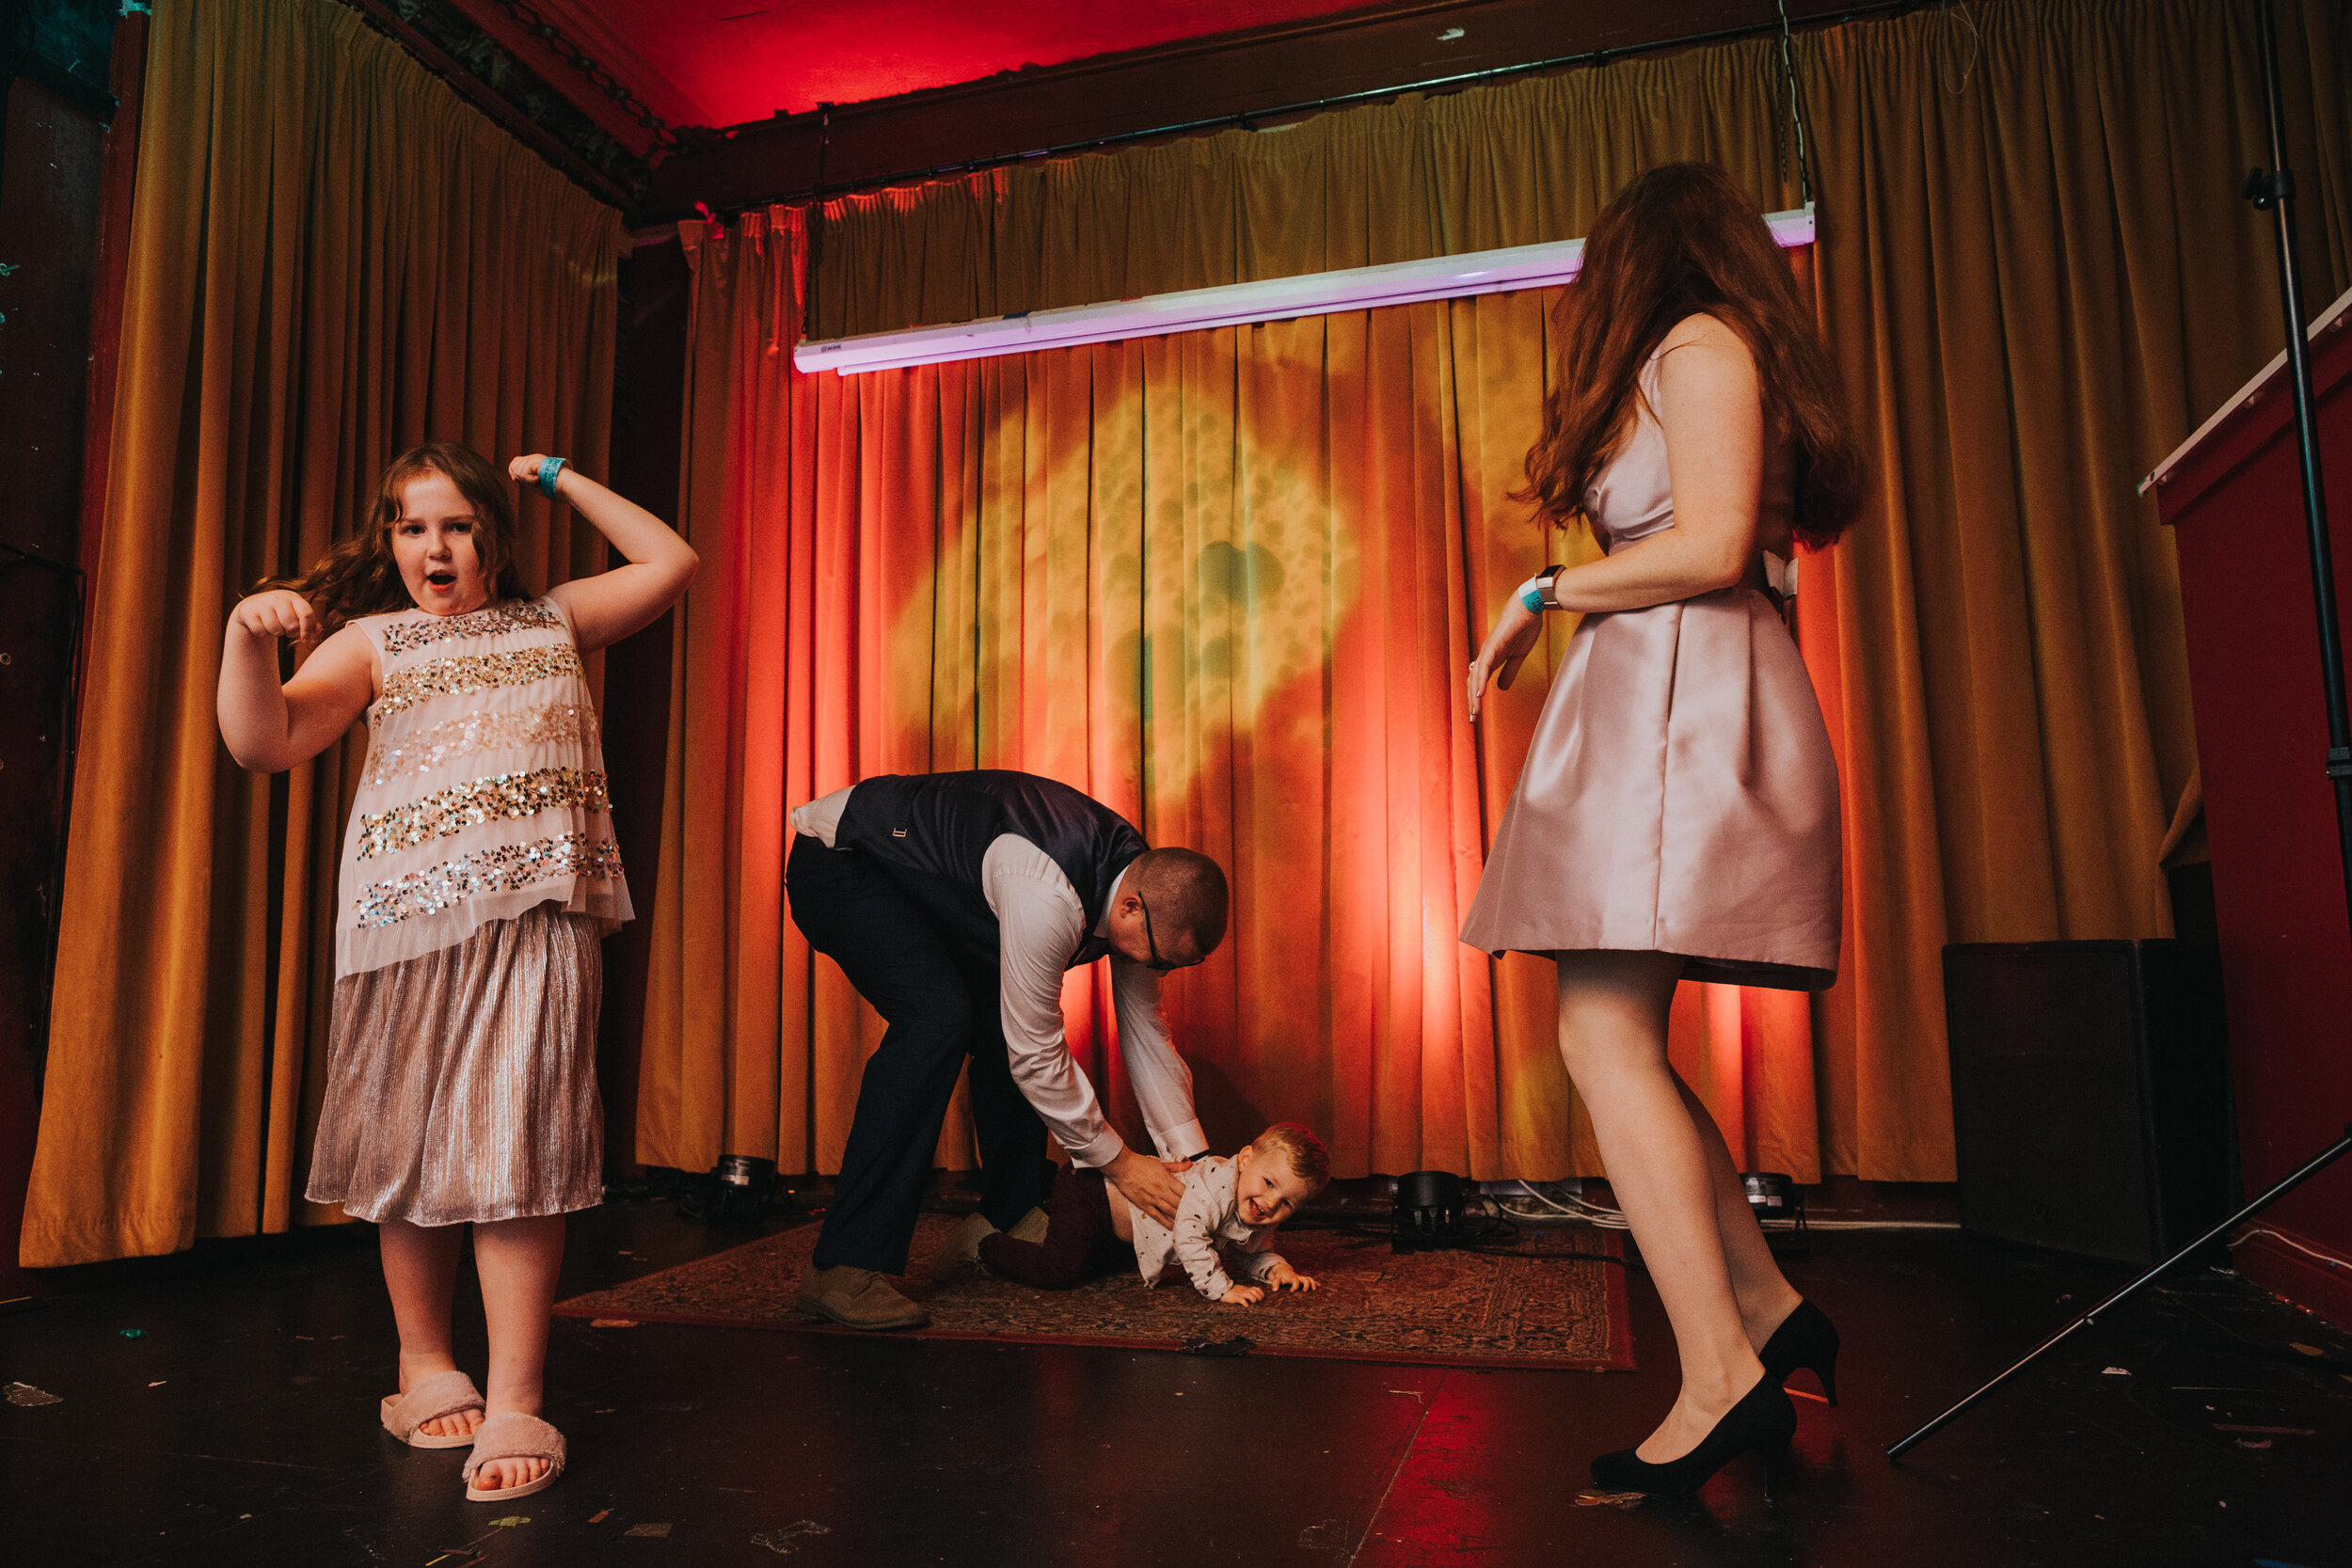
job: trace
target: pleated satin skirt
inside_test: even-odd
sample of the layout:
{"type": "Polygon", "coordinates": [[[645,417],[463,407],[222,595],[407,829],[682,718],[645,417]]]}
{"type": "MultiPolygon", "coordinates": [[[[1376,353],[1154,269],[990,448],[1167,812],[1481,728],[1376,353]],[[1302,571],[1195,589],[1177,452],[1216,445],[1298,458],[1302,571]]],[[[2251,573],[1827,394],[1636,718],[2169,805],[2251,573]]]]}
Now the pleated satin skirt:
{"type": "Polygon", "coordinates": [[[370,1221],[398,1219],[427,1227],[560,1213],[596,1206],[601,1199],[601,1112],[595,1076],[595,1049],[601,984],[600,927],[590,917],[544,903],[515,918],[485,923],[462,943],[338,980],[332,1001],[327,1084],[307,1196],[370,1221]]]}
{"type": "Polygon", "coordinates": [[[1692,979],[1796,990],[1823,990],[1836,979],[1841,914],[1839,799],[1835,759],[1812,686],[1793,641],[1765,594],[1743,587],[1639,610],[1588,615],[1580,626],[1549,693],[1461,935],[1464,942],[1492,953],[1605,949],[1683,954],[1692,979]]]}

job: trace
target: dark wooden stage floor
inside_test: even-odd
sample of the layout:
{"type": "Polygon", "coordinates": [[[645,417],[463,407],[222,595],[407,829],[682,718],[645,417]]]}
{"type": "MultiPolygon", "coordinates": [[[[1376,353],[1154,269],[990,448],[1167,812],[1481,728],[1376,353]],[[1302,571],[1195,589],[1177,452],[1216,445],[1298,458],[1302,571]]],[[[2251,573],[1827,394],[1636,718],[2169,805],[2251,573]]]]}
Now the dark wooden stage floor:
{"type": "MultiPolygon", "coordinates": [[[[2088,1564],[2352,1564],[2352,1338],[2220,1274],[2187,1275],[1892,1467],[1879,1449],[2123,1277],[2122,1271],[1977,1243],[1949,1232],[1821,1234],[1794,1276],[1844,1327],[1843,1407],[1801,1400],[1801,1456],[1769,1504],[1753,1471],[1734,1469],[1688,1504],[1630,1509],[1578,1504],[1590,1454],[1635,1439],[1671,1397],[1673,1349],[1653,1292],[1634,1271],[1637,1373],[1457,1370],[650,1325],[618,1330],[557,1320],[549,1412],[572,1441],[572,1471],[552,1490],[507,1506],[464,1503],[457,1452],[408,1451],[375,1427],[375,1400],[392,1386],[393,1338],[367,1234],[316,1238],[104,1281],[0,1322],[0,1383],[33,1385],[62,1402],[0,1405],[0,1560],[11,1564],[672,1564],[918,1565],[1525,1564],[2084,1565],[2088,1564]]],[[[575,1219],[565,1293],[612,1282],[744,1239],[701,1227],[663,1203],[628,1203],[575,1219]]]]}

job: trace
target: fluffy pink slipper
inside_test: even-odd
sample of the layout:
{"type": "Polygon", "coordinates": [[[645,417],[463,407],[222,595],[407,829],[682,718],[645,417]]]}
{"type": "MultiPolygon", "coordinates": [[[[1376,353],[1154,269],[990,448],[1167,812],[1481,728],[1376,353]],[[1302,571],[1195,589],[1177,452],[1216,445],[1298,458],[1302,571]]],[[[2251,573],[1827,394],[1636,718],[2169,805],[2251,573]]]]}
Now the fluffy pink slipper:
{"type": "Polygon", "coordinates": [[[469,1501],[500,1501],[523,1497],[550,1486],[563,1473],[567,1452],[565,1440],[558,1430],[537,1417],[516,1412],[507,1412],[490,1416],[475,1433],[473,1450],[464,1465],[463,1476],[468,1483],[466,1496],[469,1501]],[[548,1462],[547,1472],[534,1481],[487,1490],[471,1484],[479,1468],[489,1461],[513,1458],[539,1458],[548,1462]]]}
{"type": "Polygon", "coordinates": [[[380,1418],[384,1427],[403,1442],[420,1449],[443,1449],[466,1446],[476,1442],[476,1433],[439,1436],[421,1433],[418,1429],[426,1422],[469,1410],[483,1410],[485,1402],[469,1377],[461,1370],[453,1370],[425,1377],[405,1394],[385,1397],[380,1405],[380,1418]]]}

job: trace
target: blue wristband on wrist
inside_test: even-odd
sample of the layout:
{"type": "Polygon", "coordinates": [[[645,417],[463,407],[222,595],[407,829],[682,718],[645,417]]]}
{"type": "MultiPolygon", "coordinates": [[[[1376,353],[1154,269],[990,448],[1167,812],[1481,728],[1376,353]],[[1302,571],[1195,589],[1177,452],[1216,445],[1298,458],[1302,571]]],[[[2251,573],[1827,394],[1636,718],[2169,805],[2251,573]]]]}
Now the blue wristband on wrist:
{"type": "Polygon", "coordinates": [[[1524,607],[1533,614],[1541,615],[1546,608],[1542,595],[1542,591],[1548,579],[1539,578],[1531,579],[1518,590],[1518,596],[1524,607]]]}
{"type": "Polygon", "coordinates": [[[567,459],[557,456],[546,456],[541,461],[538,476],[538,484],[544,495],[551,499],[557,497],[556,483],[562,468],[567,464],[567,459]]]}

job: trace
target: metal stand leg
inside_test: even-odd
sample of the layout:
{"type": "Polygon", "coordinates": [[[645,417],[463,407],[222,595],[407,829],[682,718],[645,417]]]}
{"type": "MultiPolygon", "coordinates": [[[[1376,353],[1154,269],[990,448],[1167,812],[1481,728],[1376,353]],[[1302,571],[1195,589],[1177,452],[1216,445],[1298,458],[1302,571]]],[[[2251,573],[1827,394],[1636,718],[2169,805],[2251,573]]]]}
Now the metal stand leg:
{"type": "Polygon", "coordinates": [[[1893,1460],[1934,1433],[2082,1327],[2089,1325],[2109,1310],[2320,1171],[2352,1148],[2352,1124],[2347,1124],[2344,1135],[2294,1173],[2127,1285],[2085,1312],[2008,1369],[1909,1435],[1886,1447],[1888,1457],[1893,1460]]]}
{"type": "MultiPolygon", "coordinates": [[[[2314,603],[2318,623],[2328,742],[2325,770],[2333,789],[2347,911],[2352,913],[2352,713],[2348,713],[2328,528],[2321,476],[2292,208],[2296,189],[2285,162],[2272,0],[2262,0],[2256,11],[2273,169],[2251,171],[2243,193],[2257,208],[2273,212],[2287,333],[2287,355],[2297,436],[2314,603]]],[[[2062,1329],[2002,1373],[1915,1433],[1886,1447],[1890,1459],[1897,1458],[2078,1330],[2311,1178],[2352,1148],[2352,1124],[2346,1124],[2345,1135],[2275,1186],[2062,1329]]]]}

